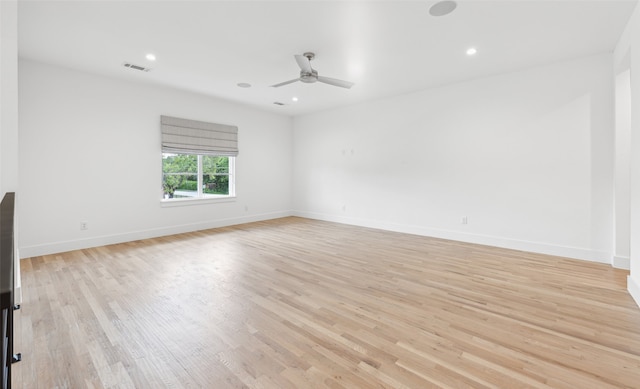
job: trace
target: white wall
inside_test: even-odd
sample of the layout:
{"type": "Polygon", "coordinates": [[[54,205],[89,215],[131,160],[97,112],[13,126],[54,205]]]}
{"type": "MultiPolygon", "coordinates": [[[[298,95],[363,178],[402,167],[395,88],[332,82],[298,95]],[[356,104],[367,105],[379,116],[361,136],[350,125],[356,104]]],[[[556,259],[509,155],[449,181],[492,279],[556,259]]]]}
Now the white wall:
{"type": "Polygon", "coordinates": [[[291,215],[291,176],[292,122],[290,118],[199,95],[143,84],[134,84],[26,60],[19,60],[19,101],[20,105],[19,162],[21,232],[20,241],[22,256],[26,257],[154,236],[291,215]],[[236,201],[212,204],[175,207],[161,207],[160,114],[239,126],[239,154],[236,161],[236,201]],[[80,231],[80,221],[88,222],[89,230],[80,231]]]}
{"type": "Polygon", "coordinates": [[[551,65],[300,117],[294,119],[294,212],[301,216],[566,256],[611,263],[613,241],[613,199],[614,97],[612,57],[609,53],[551,65]],[[468,224],[461,224],[462,217],[468,217],[468,224]]]}
{"type": "Polygon", "coordinates": [[[17,38],[17,1],[0,1],[0,199],[8,192],[16,192],[18,188],[18,103],[17,65],[18,61],[17,38]]]}
{"type": "MultiPolygon", "coordinates": [[[[0,1],[0,200],[4,198],[5,192],[16,192],[16,204],[20,203],[20,194],[18,189],[18,63],[17,2],[13,0],[0,1]]],[[[14,289],[15,293],[14,297],[16,305],[22,302],[20,268],[20,251],[15,246],[14,289]]],[[[20,215],[16,213],[15,224],[19,225],[20,215]]],[[[19,237],[18,233],[14,231],[16,241],[19,237]]]]}
{"type": "Polygon", "coordinates": [[[631,109],[630,72],[628,65],[622,69],[616,72],[615,79],[615,183],[615,198],[614,249],[613,266],[625,269],[630,269],[630,177],[631,109]]]}
{"type": "MultiPolygon", "coordinates": [[[[627,56],[630,56],[629,64],[630,74],[629,88],[631,101],[630,124],[630,203],[630,275],[628,279],[628,290],[640,306],[640,7],[637,5],[614,52],[614,63],[617,68],[627,61],[627,56]]],[[[617,158],[621,157],[618,149],[617,158]]]]}

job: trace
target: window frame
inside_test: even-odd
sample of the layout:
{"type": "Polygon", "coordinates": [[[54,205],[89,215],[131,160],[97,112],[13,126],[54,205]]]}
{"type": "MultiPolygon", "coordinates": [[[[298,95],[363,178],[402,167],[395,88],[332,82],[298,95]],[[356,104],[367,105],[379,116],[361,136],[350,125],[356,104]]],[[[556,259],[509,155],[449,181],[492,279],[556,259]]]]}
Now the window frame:
{"type": "Polygon", "coordinates": [[[197,158],[197,171],[195,174],[197,178],[197,197],[169,198],[165,198],[162,186],[164,178],[163,158],[164,154],[173,154],[177,155],[180,153],[161,152],[160,164],[161,200],[161,206],[165,207],[187,205],[228,202],[234,202],[236,197],[235,172],[236,156],[219,155],[219,156],[228,158],[228,170],[229,194],[225,195],[213,194],[205,194],[203,190],[204,175],[203,168],[203,156],[217,156],[213,154],[181,154],[184,155],[195,155],[197,158]]]}

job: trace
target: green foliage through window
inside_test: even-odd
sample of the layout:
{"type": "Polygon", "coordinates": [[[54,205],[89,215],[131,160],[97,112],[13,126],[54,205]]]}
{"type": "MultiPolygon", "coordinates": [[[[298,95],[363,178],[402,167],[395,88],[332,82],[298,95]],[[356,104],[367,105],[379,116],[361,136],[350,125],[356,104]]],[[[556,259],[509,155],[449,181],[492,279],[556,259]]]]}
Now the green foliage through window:
{"type": "Polygon", "coordinates": [[[203,189],[204,193],[213,194],[229,194],[229,157],[213,156],[202,156],[203,180],[203,189]]]}
{"type": "Polygon", "coordinates": [[[163,184],[164,198],[187,198],[204,197],[227,196],[231,194],[230,187],[230,179],[231,177],[230,160],[234,157],[202,155],[193,155],[173,154],[163,153],[163,184]]]}

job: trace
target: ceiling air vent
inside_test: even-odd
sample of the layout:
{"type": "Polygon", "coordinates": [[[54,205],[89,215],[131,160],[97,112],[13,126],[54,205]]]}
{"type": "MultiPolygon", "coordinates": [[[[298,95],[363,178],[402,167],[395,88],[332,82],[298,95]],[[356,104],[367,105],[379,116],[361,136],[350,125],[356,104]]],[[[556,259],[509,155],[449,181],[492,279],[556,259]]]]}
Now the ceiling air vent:
{"type": "Polygon", "coordinates": [[[141,71],[147,72],[151,70],[151,68],[146,68],[142,66],[137,65],[130,63],[124,63],[123,66],[129,68],[141,71]]]}
{"type": "Polygon", "coordinates": [[[281,106],[284,106],[285,104],[281,102],[277,102],[277,101],[273,103],[273,104],[281,106]]]}

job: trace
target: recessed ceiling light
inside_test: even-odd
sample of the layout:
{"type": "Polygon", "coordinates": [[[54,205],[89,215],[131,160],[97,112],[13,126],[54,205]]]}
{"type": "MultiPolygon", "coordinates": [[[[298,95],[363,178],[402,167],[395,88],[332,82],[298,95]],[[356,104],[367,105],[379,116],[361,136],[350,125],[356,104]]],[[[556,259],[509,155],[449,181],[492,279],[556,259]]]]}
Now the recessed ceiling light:
{"type": "Polygon", "coordinates": [[[292,101],[295,102],[299,101],[298,100],[298,98],[296,97],[292,97],[292,101]]]}
{"type": "Polygon", "coordinates": [[[442,1],[436,3],[430,7],[429,13],[433,16],[439,17],[440,16],[444,16],[452,12],[456,9],[457,5],[455,1],[446,0],[442,1]]]}
{"type": "Polygon", "coordinates": [[[150,61],[154,61],[156,60],[156,56],[154,54],[150,53],[146,55],[146,59],[150,61]]]}
{"type": "Polygon", "coordinates": [[[473,47],[471,48],[469,48],[466,52],[466,53],[468,56],[472,56],[476,54],[477,53],[477,49],[473,47]]]}
{"type": "Polygon", "coordinates": [[[243,83],[238,83],[237,86],[243,88],[250,88],[251,86],[251,84],[242,82],[243,83]]]}

